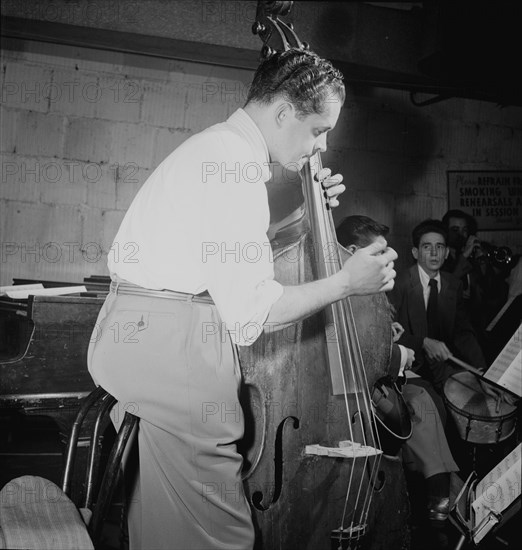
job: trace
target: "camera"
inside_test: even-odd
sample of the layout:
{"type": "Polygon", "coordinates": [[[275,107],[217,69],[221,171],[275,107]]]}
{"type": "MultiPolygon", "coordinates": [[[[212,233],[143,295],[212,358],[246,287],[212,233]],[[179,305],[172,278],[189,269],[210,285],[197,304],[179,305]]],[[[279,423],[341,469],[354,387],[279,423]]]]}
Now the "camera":
{"type": "Polygon", "coordinates": [[[474,254],[474,258],[478,261],[488,261],[492,264],[498,267],[506,267],[510,265],[513,260],[513,254],[511,249],[506,246],[496,246],[481,240],[477,248],[483,253],[477,256],[476,251],[474,254]]]}

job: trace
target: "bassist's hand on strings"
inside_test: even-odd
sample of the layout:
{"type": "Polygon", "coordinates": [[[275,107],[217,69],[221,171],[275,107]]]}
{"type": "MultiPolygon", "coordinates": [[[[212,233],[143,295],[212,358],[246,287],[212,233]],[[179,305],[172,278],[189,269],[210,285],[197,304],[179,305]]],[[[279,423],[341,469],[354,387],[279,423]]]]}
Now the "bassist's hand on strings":
{"type": "Polygon", "coordinates": [[[336,275],[343,278],[343,283],[347,288],[347,295],[363,295],[389,291],[393,288],[396,273],[394,269],[394,260],[397,259],[397,253],[392,249],[387,247],[387,243],[383,239],[383,242],[375,242],[368,246],[357,250],[344,264],[343,267],[336,275]]]}
{"type": "Polygon", "coordinates": [[[331,170],[328,168],[323,168],[316,174],[316,180],[320,182],[325,191],[325,195],[331,208],[339,205],[338,196],[346,190],[345,185],[341,183],[344,177],[340,174],[331,175],[331,170]]]}

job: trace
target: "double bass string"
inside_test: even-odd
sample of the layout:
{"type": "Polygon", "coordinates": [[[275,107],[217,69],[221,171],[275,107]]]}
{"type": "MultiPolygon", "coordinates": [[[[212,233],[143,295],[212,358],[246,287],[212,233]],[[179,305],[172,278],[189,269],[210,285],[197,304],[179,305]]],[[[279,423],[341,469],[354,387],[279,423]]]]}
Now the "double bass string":
{"type": "MultiPolygon", "coordinates": [[[[348,372],[351,376],[354,383],[356,402],[363,444],[368,447],[364,422],[365,415],[370,422],[368,426],[370,431],[372,447],[380,449],[379,435],[372,429],[371,420],[373,414],[365,368],[350,300],[348,298],[333,305],[335,324],[338,330],[337,337],[338,344],[344,352],[341,356],[348,359],[348,372]],[[363,407],[361,407],[359,392],[363,397],[363,407]]],[[[316,212],[321,221],[320,228],[323,237],[322,242],[330,246],[334,252],[332,262],[325,261],[325,268],[328,275],[332,275],[343,267],[339,253],[333,220],[327,201],[323,201],[323,190],[321,185],[314,185],[314,178],[312,174],[312,162],[310,162],[310,182],[315,200],[316,212]]],[[[363,527],[366,523],[372,498],[372,484],[383,456],[379,454],[374,460],[371,468],[370,479],[365,491],[360,517],[358,521],[363,527]]],[[[351,441],[355,441],[351,419],[346,379],[348,375],[341,360],[340,366],[347,419],[351,441]]],[[[348,532],[353,534],[357,510],[363,492],[364,476],[361,474],[352,516],[348,532]]],[[[348,504],[355,467],[355,463],[351,470],[344,506],[340,534],[341,539],[348,508],[348,504]]],[[[315,170],[317,175],[322,168],[320,156],[315,154],[315,170]]],[[[369,450],[364,459],[364,469],[367,469],[370,458],[369,450]]],[[[360,529],[357,533],[357,540],[364,534],[364,529],[360,529]]]]}
{"type": "MultiPolygon", "coordinates": [[[[351,321],[350,327],[353,327],[353,333],[352,340],[355,344],[357,349],[355,356],[360,359],[360,366],[356,371],[363,380],[361,385],[364,389],[363,393],[365,397],[364,402],[366,411],[366,417],[370,420],[373,414],[373,410],[371,406],[370,392],[365,369],[358,335],[352,308],[350,300],[347,300],[345,306],[348,311],[351,321]]],[[[368,484],[365,497],[365,502],[363,506],[364,516],[364,523],[366,523],[372,499],[372,490],[374,481],[382,459],[382,454],[374,457],[370,474],[370,481],[368,484]]],[[[373,430],[371,424],[368,427],[372,436],[372,443],[374,448],[381,449],[380,437],[377,430],[373,430]]],[[[362,475],[361,482],[362,484],[362,475]]]]}

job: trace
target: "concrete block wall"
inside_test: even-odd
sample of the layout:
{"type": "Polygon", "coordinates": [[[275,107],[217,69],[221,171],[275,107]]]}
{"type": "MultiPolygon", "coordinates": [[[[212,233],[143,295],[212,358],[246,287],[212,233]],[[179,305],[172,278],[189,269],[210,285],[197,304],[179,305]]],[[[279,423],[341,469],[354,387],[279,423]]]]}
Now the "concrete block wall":
{"type": "MultiPolygon", "coordinates": [[[[2,54],[1,140],[2,172],[0,199],[1,232],[0,285],[9,284],[14,276],[76,282],[92,274],[107,274],[106,259],[119,224],[134,195],[155,167],[186,138],[212,124],[221,121],[243,104],[252,73],[248,71],[49,44],[11,40],[2,54]]],[[[410,233],[413,226],[426,217],[441,217],[447,209],[446,170],[522,170],[522,108],[501,108],[489,103],[455,98],[423,108],[413,106],[406,92],[373,88],[349,87],[347,100],[336,129],[331,133],[323,164],[344,175],[348,190],[334,215],[336,222],[350,214],[366,214],[391,226],[390,241],[400,254],[398,268],[410,265],[410,233]]],[[[521,251],[520,231],[481,233],[483,239],[521,251]]]]}
{"type": "Polygon", "coordinates": [[[1,62],[1,156],[2,173],[0,197],[1,231],[0,285],[10,284],[15,277],[81,282],[86,275],[108,274],[106,266],[107,256],[119,225],[136,192],[159,163],[189,136],[211,124],[222,121],[244,103],[244,94],[251,72],[47,44],[13,40],[6,43],[1,62]]]}

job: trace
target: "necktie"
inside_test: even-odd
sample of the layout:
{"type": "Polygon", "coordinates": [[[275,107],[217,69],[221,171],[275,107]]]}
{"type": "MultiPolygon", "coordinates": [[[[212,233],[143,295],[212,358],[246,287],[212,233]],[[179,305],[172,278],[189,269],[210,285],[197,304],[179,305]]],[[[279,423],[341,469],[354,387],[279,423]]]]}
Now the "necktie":
{"type": "Polygon", "coordinates": [[[438,294],[437,281],[434,279],[430,279],[429,284],[430,289],[427,307],[427,317],[428,333],[428,337],[437,339],[439,337],[438,314],[438,294]]]}

